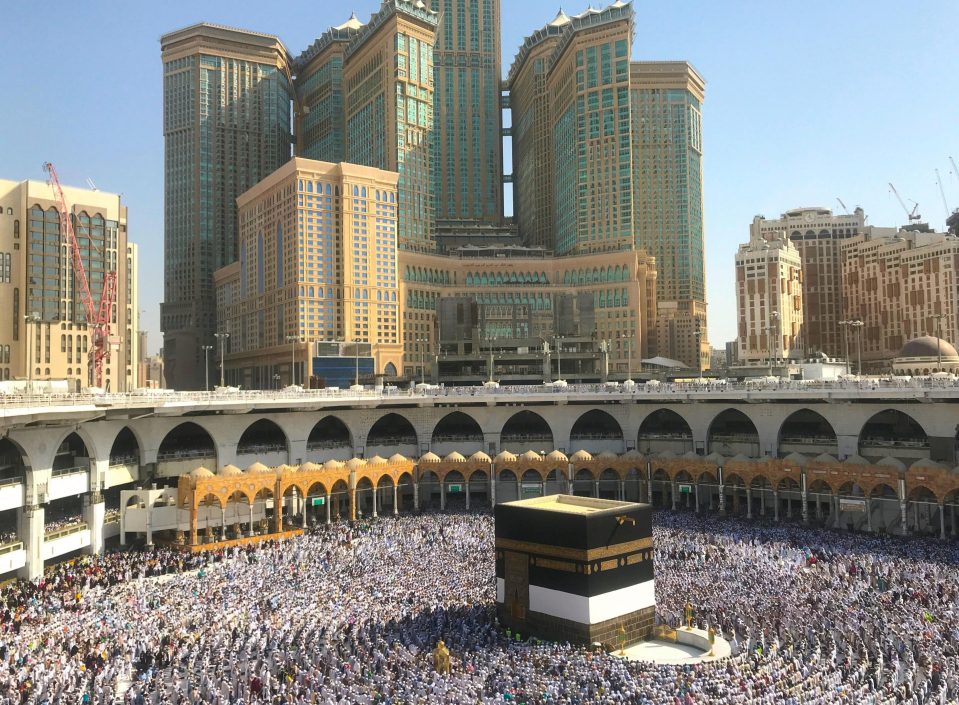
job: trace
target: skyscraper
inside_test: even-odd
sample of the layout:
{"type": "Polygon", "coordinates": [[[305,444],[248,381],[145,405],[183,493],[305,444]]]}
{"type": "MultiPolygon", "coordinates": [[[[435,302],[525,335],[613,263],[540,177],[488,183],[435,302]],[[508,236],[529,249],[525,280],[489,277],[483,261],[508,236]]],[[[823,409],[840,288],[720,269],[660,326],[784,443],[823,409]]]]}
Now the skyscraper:
{"type": "Polygon", "coordinates": [[[632,165],[636,238],[637,245],[657,258],[657,300],[666,315],[660,316],[663,326],[672,327],[674,319],[689,319],[685,326],[692,334],[671,337],[669,346],[657,350],[658,354],[673,357],[699,369],[708,368],[710,351],[706,323],[705,263],[702,160],[703,150],[701,112],[705,86],[704,80],[690,64],[682,61],[652,62],[632,62],[630,69],[633,131],[632,165]]]}
{"type": "Polygon", "coordinates": [[[536,243],[552,232],[552,248],[559,254],[577,254],[635,248],[631,152],[630,47],[632,41],[634,13],[631,4],[619,0],[603,10],[590,9],[572,18],[561,12],[554,20],[525,41],[509,74],[511,106],[515,100],[514,127],[514,169],[520,200],[517,211],[522,235],[524,226],[532,229],[530,243],[536,243]],[[551,183],[547,210],[544,196],[531,181],[542,178],[551,183]],[[529,203],[534,209],[528,214],[521,210],[529,203]]]}
{"type": "Polygon", "coordinates": [[[347,22],[327,30],[306,50],[293,61],[296,72],[295,87],[297,97],[296,150],[298,156],[335,163],[343,161],[346,147],[343,86],[343,72],[346,49],[364,25],[353,14],[347,22]]]}
{"type": "Polygon", "coordinates": [[[292,86],[289,77],[290,58],[282,42],[275,36],[202,23],[164,35],[160,40],[164,70],[165,224],[164,300],[161,311],[167,383],[177,389],[199,389],[204,385],[202,345],[212,345],[217,324],[212,272],[237,259],[236,198],[291,158],[291,110],[292,86]]]}
{"type": "Polygon", "coordinates": [[[360,27],[344,53],[343,81],[347,162],[397,172],[398,225],[397,240],[399,248],[417,251],[433,251],[435,220],[432,176],[434,141],[434,74],[433,55],[438,16],[421,1],[386,0],[365,26],[360,27]]]}
{"type": "Polygon", "coordinates": [[[438,14],[439,24],[434,52],[435,118],[434,192],[437,220],[471,220],[498,224],[503,216],[500,8],[500,0],[432,0],[432,7],[438,14]]]}
{"type": "Polygon", "coordinates": [[[507,77],[512,115],[514,203],[520,233],[528,244],[549,248],[562,255],[642,248],[657,260],[657,321],[663,321],[652,352],[705,370],[710,365],[706,322],[702,169],[701,109],[705,85],[701,76],[686,62],[631,62],[634,16],[632,4],[619,0],[601,10],[591,8],[573,17],[562,12],[524,41],[507,77]]]}

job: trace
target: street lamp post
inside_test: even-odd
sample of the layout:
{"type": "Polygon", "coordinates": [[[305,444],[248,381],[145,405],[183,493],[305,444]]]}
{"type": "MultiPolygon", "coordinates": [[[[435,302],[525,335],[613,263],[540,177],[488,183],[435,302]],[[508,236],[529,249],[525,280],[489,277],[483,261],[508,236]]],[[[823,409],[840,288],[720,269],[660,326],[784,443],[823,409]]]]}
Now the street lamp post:
{"type": "Polygon", "coordinates": [[[857,376],[861,377],[862,373],[861,362],[861,333],[864,322],[858,319],[848,322],[856,330],[857,356],[857,376]]]}
{"type": "Polygon", "coordinates": [[[838,324],[843,330],[844,353],[846,365],[846,375],[850,375],[850,366],[848,346],[848,328],[851,323],[849,320],[841,320],[838,324]]]}
{"type": "Polygon", "coordinates": [[[557,381],[562,381],[562,372],[561,365],[562,361],[561,354],[561,341],[563,340],[563,336],[555,336],[554,341],[556,346],[557,358],[557,381]]]}
{"type": "Polygon", "coordinates": [[[209,351],[214,347],[210,345],[203,345],[202,348],[204,352],[205,366],[205,391],[209,392],[209,351]]]}
{"type": "MultiPolygon", "coordinates": [[[[418,362],[422,372],[423,383],[425,384],[425,361],[426,355],[417,351],[418,362]]],[[[429,341],[429,337],[420,337],[415,339],[416,342],[425,346],[429,341]]],[[[414,375],[413,384],[415,390],[416,384],[416,373],[417,365],[415,360],[414,362],[414,375]]]]}
{"type": "Polygon", "coordinates": [[[226,341],[231,335],[227,332],[218,332],[213,335],[218,339],[220,350],[220,356],[221,360],[220,371],[220,386],[225,388],[225,349],[226,341]]]}
{"type": "Polygon", "coordinates": [[[279,389],[279,383],[281,378],[279,374],[277,373],[273,375],[274,387],[274,389],[277,390],[279,389]]]}
{"type": "Polygon", "coordinates": [[[937,371],[942,372],[941,337],[942,321],[946,314],[939,313],[934,315],[937,323],[936,329],[937,343],[937,371]]]}
{"type": "Polygon", "coordinates": [[[769,343],[767,352],[769,353],[769,376],[771,377],[773,373],[773,356],[775,351],[778,346],[774,346],[772,336],[773,332],[778,331],[778,327],[779,311],[774,311],[770,313],[770,322],[767,331],[769,335],[769,343]]]}
{"type": "Polygon", "coordinates": [[[286,335],[286,341],[291,343],[291,385],[296,385],[295,370],[295,344],[300,341],[300,337],[295,335],[286,335]]]}
{"type": "Polygon", "coordinates": [[[30,336],[30,322],[36,325],[40,323],[41,318],[38,312],[33,312],[24,316],[25,324],[26,352],[26,357],[28,377],[28,386],[32,392],[32,368],[33,364],[32,355],[32,342],[30,336]]]}

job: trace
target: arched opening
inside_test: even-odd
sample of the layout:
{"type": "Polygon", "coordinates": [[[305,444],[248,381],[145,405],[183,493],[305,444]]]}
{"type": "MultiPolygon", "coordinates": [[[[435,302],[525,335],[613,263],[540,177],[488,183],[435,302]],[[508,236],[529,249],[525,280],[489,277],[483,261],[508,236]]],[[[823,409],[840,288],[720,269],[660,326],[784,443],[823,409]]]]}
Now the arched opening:
{"type": "Polygon", "coordinates": [[[530,450],[538,452],[549,452],[553,450],[553,434],[549,425],[542,416],[534,412],[524,410],[511,416],[504,425],[501,434],[501,449],[517,454],[530,450]]]}
{"type": "Polygon", "coordinates": [[[774,509],[774,489],[768,478],[762,475],[757,475],[750,481],[750,496],[752,505],[750,514],[754,517],[759,517],[765,519],[767,515],[767,506],[774,509]]]}
{"type": "Polygon", "coordinates": [[[742,455],[749,457],[760,457],[759,435],[753,422],[741,411],[734,409],[726,409],[717,416],[710,425],[707,443],[709,453],[715,452],[727,457],[742,455]]]}
{"type": "Polygon", "coordinates": [[[442,502],[440,481],[437,473],[431,470],[426,470],[420,472],[419,481],[420,510],[439,510],[442,502]]]}
{"type": "Polygon", "coordinates": [[[313,527],[330,522],[332,517],[332,513],[331,500],[328,496],[329,489],[321,482],[314,482],[306,489],[304,514],[306,521],[306,526],[313,527]]]}
{"type": "Polygon", "coordinates": [[[906,520],[908,531],[914,535],[927,536],[938,536],[940,532],[940,527],[943,520],[939,503],[936,495],[929,487],[920,486],[912,489],[910,493],[906,520]]]}
{"type": "Polygon", "coordinates": [[[377,479],[375,486],[375,495],[377,511],[379,515],[383,515],[398,514],[398,509],[394,490],[394,480],[390,475],[384,474],[377,479]]]}
{"type": "Polygon", "coordinates": [[[398,374],[397,369],[394,363],[388,362],[384,369],[384,375],[389,378],[395,378],[398,374]]]}
{"type": "Polygon", "coordinates": [[[254,533],[258,535],[264,535],[270,533],[276,525],[276,503],[273,491],[267,487],[259,490],[255,496],[253,509],[254,517],[254,533]]]}
{"type": "Polygon", "coordinates": [[[816,479],[808,482],[807,491],[808,514],[811,520],[818,526],[826,526],[832,519],[834,508],[833,492],[831,486],[822,479],[816,479]]]}
{"type": "Polygon", "coordinates": [[[943,507],[946,519],[946,534],[954,538],[959,537],[959,488],[950,492],[945,496],[943,507]]]}
{"type": "Polygon", "coordinates": [[[599,479],[599,497],[605,499],[616,500],[620,499],[620,488],[619,477],[615,470],[611,468],[606,468],[601,473],[599,479]]]}
{"type": "Polygon", "coordinates": [[[85,472],[89,470],[89,454],[85,444],[78,434],[74,432],[68,435],[61,443],[57,450],[53,461],[52,468],[54,477],[75,472],[85,472]]]}
{"type": "Polygon", "coordinates": [[[901,533],[901,516],[899,498],[895,488],[882,482],[870,489],[867,509],[869,513],[870,530],[882,533],[901,533]]]}
{"type": "Polygon", "coordinates": [[[466,495],[467,490],[465,478],[461,472],[455,470],[447,473],[443,480],[444,498],[444,509],[454,511],[464,510],[467,508],[466,495]]]}
{"type": "Polygon", "coordinates": [[[413,476],[410,473],[406,472],[400,475],[397,487],[398,503],[398,508],[400,512],[407,511],[415,511],[414,499],[415,495],[413,476]]]}
{"type": "Polygon", "coordinates": [[[521,479],[521,499],[525,499],[542,496],[544,493],[544,481],[542,475],[537,471],[532,469],[528,469],[523,472],[521,479]]]}
{"type": "Polygon", "coordinates": [[[700,473],[696,481],[696,495],[695,499],[697,512],[704,508],[710,512],[715,511],[718,506],[718,498],[719,486],[717,477],[712,471],[705,471],[700,473]]]}
{"type": "Polygon", "coordinates": [[[469,489],[470,505],[471,508],[484,508],[490,506],[489,495],[489,476],[484,470],[475,470],[469,476],[468,485],[469,489]]]}
{"type": "Polygon", "coordinates": [[[496,502],[500,503],[512,501],[519,499],[519,492],[517,475],[510,470],[505,469],[498,472],[496,487],[496,502]]]}
{"type": "MultiPolygon", "coordinates": [[[[19,446],[8,438],[2,438],[0,442],[0,488],[19,484],[24,482],[27,469],[24,459],[24,454],[19,446]]],[[[18,511],[15,507],[4,511],[0,511],[0,546],[17,542],[19,531],[18,511]]]]}
{"type": "Polygon", "coordinates": [[[650,502],[653,506],[662,508],[671,506],[672,492],[672,484],[668,474],[663,468],[657,468],[652,473],[649,490],[650,502]]]}
{"type": "Polygon", "coordinates": [[[838,444],[836,434],[830,423],[820,414],[808,409],[801,409],[789,415],[780,427],[778,442],[779,457],[783,457],[793,452],[811,456],[815,456],[826,453],[834,456],[838,455],[838,444]]]}
{"type": "Polygon", "coordinates": [[[854,482],[844,482],[839,488],[836,494],[837,507],[836,520],[832,528],[843,528],[849,531],[864,529],[867,521],[867,499],[861,486],[854,482]]]}
{"type": "Polygon", "coordinates": [[[330,492],[331,518],[332,521],[348,520],[351,518],[350,511],[350,495],[347,483],[342,479],[338,479],[333,485],[330,492]]]}
{"type": "Polygon", "coordinates": [[[175,477],[188,472],[200,465],[216,466],[216,455],[215,444],[211,436],[204,428],[193,422],[183,422],[167,433],[160,445],[157,453],[158,473],[165,477],[175,477]]]}
{"type": "Polygon", "coordinates": [[[594,454],[605,451],[616,453],[623,452],[624,439],[621,426],[609,413],[597,409],[593,409],[581,415],[573,425],[570,435],[570,453],[582,449],[594,454]]]}
{"type": "Polygon", "coordinates": [[[226,524],[224,516],[225,508],[219,497],[213,494],[207,494],[199,503],[196,510],[197,543],[211,543],[225,538],[226,524]]]}
{"type": "Polygon", "coordinates": [[[241,458],[244,465],[257,461],[269,466],[275,466],[287,462],[287,439],[285,434],[275,422],[267,419],[259,419],[248,426],[239,439],[237,446],[237,456],[253,456],[241,458]]]}
{"type": "Polygon", "coordinates": [[[117,435],[111,448],[109,464],[113,466],[123,465],[138,466],[140,461],[140,449],[138,441],[132,431],[129,427],[124,427],[117,435]]]}
{"type": "Polygon", "coordinates": [[[354,446],[352,436],[349,429],[343,421],[337,417],[331,415],[323,418],[313,427],[308,437],[307,444],[308,457],[310,461],[321,463],[331,459],[348,457],[352,455],[354,446]]]}
{"type": "Polygon", "coordinates": [[[367,477],[362,477],[357,481],[355,493],[356,511],[356,517],[358,520],[374,516],[374,488],[371,480],[367,477]]]}
{"type": "Polygon", "coordinates": [[[281,502],[282,512],[282,523],[281,530],[287,530],[305,527],[305,499],[303,494],[298,487],[294,485],[290,485],[284,489],[281,502]]]}
{"type": "Polygon", "coordinates": [[[777,488],[778,492],[778,512],[788,520],[802,516],[802,499],[801,488],[797,480],[792,478],[784,478],[779,483],[777,488]]]}
{"type": "Polygon", "coordinates": [[[675,474],[670,489],[672,505],[672,510],[681,509],[689,509],[694,508],[693,499],[695,488],[695,484],[689,471],[681,470],[675,474]]]}
{"type": "Polygon", "coordinates": [[[466,456],[483,450],[484,439],[482,429],[475,419],[465,413],[456,411],[448,414],[439,421],[434,428],[431,439],[431,451],[443,457],[453,452],[458,452],[466,456]]]}
{"type": "Polygon", "coordinates": [[[887,409],[872,416],[862,429],[859,436],[859,454],[872,462],[877,462],[884,457],[889,456],[899,459],[928,459],[930,446],[928,437],[921,425],[907,414],[895,409],[887,409]]]}
{"type": "Polygon", "coordinates": [[[585,468],[580,468],[573,473],[572,494],[576,496],[590,497],[594,496],[594,478],[591,472],[585,468]]]}
{"type": "Polygon", "coordinates": [[[624,479],[624,492],[626,501],[637,502],[645,501],[643,487],[644,484],[642,472],[636,468],[630,468],[627,472],[624,479]]]}
{"type": "Polygon", "coordinates": [[[414,427],[406,418],[395,413],[389,413],[377,420],[371,428],[367,436],[367,456],[379,454],[387,458],[397,453],[407,457],[414,457],[419,455],[418,440],[414,427]]]}
{"type": "Polygon", "coordinates": [[[733,516],[745,516],[748,509],[745,480],[736,473],[729,473],[724,479],[724,489],[726,510],[733,516]]]}
{"type": "Polygon", "coordinates": [[[669,452],[680,455],[693,450],[693,435],[690,427],[684,418],[674,411],[669,409],[659,409],[648,415],[641,425],[639,431],[637,448],[642,452],[648,455],[669,452]]]}

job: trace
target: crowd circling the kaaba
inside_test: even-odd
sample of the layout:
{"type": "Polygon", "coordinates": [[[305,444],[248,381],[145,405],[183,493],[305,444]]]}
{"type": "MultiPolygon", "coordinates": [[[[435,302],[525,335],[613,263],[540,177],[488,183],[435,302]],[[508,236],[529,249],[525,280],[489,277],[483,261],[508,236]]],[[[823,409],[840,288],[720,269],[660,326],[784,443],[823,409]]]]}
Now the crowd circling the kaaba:
{"type": "Polygon", "coordinates": [[[49,568],[41,580],[12,582],[0,589],[0,704],[41,703],[161,705],[276,703],[344,704],[506,703],[533,705],[748,703],[821,704],[956,703],[959,695],[959,547],[955,542],[881,537],[684,514],[655,514],[657,619],[675,626],[683,619],[686,601],[694,605],[694,626],[713,628],[731,643],[732,657],[695,664],[669,665],[625,661],[613,653],[578,645],[539,642],[501,629],[496,621],[492,516],[454,511],[320,526],[297,538],[198,554],[153,547],[81,558],[49,568]],[[451,654],[450,673],[437,673],[430,654],[441,638],[451,654]]]}

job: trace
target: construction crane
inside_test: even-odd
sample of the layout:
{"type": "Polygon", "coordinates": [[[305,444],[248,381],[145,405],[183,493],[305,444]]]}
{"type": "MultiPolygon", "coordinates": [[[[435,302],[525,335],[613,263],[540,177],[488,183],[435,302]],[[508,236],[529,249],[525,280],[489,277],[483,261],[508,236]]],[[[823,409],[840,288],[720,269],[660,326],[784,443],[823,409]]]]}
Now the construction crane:
{"type": "Polygon", "coordinates": [[[848,215],[850,214],[849,210],[845,203],[843,202],[841,198],[837,197],[836,199],[842,208],[845,214],[848,215]]]}
{"type": "Polygon", "coordinates": [[[921,216],[918,212],[918,203],[910,199],[914,206],[911,212],[910,212],[903,199],[893,184],[889,181],[888,185],[906,214],[910,223],[921,220],[921,216]]]}
{"type": "Polygon", "coordinates": [[[71,252],[75,287],[79,292],[92,338],[89,353],[90,377],[95,387],[103,388],[103,363],[110,360],[110,320],[116,296],[117,282],[117,271],[107,271],[104,276],[99,305],[95,304],[91,293],[87,276],[76,237],[71,216],[67,209],[65,198],[54,164],[47,162],[42,166],[48,175],[48,183],[53,189],[60,217],[60,232],[71,252]]]}
{"type": "Polygon", "coordinates": [[[937,167],[935,170],[936,179],[939,189],[947,219],[951,212],[947,202],[946,196],[944,190],[938,169],[937,167]]]}
{"type": "Polygon", "coordinates": [[[952,166],[952,173],[959,182],[959,169],[956,164],[955,160],[950,156],[949,160],[952,166]]]}

